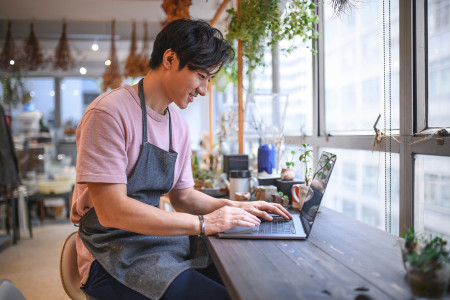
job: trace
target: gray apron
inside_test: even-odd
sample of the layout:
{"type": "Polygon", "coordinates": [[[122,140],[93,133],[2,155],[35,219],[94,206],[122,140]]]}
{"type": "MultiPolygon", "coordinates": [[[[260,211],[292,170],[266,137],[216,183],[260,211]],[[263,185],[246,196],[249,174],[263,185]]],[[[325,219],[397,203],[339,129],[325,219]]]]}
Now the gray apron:
{"type": "MultiPolygon", "coordinates": [[[[85,246],[108,273],[121,283],[151,299],[158,299],[162,297],[168,287],[179,274],[190,268],[204,268],[211,262],[202,239],[195,236],[151,236],[109,227],[103,227],[99,222],[94,206],[80,219],[80,236],[85,246]]],[[[175,163],[178,155],[172,148],[172,131],[169,107],[167,111],[169,115],[169,152],[159,148],[147,141],[147,119],[145,99],[143,89],[143,79],[138,84],[142,112],[143,132],[143,141],[139,158],[133,171],[127,182],[127,192],[128,196],[146,204],[158,207],[161,194],[167,193],[173,184],[175,163]]]]}

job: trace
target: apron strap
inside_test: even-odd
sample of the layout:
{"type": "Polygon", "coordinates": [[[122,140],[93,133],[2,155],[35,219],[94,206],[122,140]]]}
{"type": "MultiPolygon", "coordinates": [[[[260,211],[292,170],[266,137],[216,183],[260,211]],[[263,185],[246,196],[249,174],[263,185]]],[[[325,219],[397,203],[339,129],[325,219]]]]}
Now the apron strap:
{"type": "Polygon", "coordinates": [[[139,81],[138,86],[139,95],[141,106],[142,115],[143,129],[143,140],[142,144],[143,144],[147,142],[147,127],[146,106],[144,93],[143,88],[143,78],[139,81]]]}
{"type": "MultiPolygon", "coordinates": [[[[145,98],[143,88],[143,78],[139,81],[138,86],[139,96],[141,104],[142,115],[143,129],[143,144],[147,142],[147,118],[145,98]]],[[[166,108],[169,116],[169,150],[170,152],[174,152],[172,145],[172,130],[171,117],[169,107],[166,108]]]]}

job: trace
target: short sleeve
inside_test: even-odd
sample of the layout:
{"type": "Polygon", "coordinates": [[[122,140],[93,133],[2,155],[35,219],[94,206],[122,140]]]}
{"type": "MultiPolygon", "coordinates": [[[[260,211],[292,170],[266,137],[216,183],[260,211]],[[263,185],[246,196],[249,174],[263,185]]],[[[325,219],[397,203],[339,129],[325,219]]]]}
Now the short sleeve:
{"type": "Polygon", "coordinates": [[[126,167],[128,160],[126,151],[124,127],[108,113],[101,110],[93,109],[86,113],[77,129],[77,162],[76,166],[77,172],[77,183],[95,182],[114,183],[127,183],[126,167]]]}

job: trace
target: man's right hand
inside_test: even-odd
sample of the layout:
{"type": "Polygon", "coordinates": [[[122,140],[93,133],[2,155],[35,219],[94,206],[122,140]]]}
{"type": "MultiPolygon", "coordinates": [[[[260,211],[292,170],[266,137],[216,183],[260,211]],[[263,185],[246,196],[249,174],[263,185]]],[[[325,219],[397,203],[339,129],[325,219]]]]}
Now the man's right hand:
{"type": "Polygon", "coordinates": [[[236,226],[252,227],[260,225],[260,221],[257,217],[241,208],[233,207],[229,206],[225,206],[218,209],[209,214],[204,215],[205,229],[205,235],[213,235],[224,231],[236,226]]]}

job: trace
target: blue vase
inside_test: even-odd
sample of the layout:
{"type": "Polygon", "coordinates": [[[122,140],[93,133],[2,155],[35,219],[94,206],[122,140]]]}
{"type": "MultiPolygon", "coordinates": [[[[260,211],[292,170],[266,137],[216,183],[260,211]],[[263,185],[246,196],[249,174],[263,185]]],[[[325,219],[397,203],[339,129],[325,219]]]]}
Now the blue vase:
{"type": "Polygon", "coordinates": [[[273,169],[276,169],[275,160],[276,162],[276,151],[275,147],[271,144],[264,144],[259,146],[258,151],[258,173],[265,172],[272,175],[273,169]]]}

